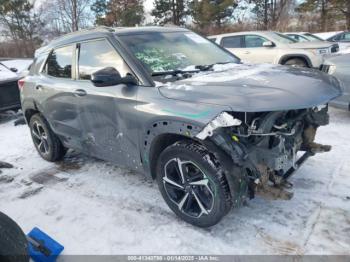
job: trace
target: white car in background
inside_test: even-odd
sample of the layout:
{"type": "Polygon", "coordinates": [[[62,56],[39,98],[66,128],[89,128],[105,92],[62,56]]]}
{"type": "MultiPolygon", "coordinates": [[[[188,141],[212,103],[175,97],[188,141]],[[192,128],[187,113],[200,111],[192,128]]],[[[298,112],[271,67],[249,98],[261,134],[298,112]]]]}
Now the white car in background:
{"type": "Polygon", "coordinates": [[[250,32],[246,32],[232,33],[210,36],[208,38],[227,49],[245,62],[256,63],[267,63],[289,65],[302,67],[319,68],[322,64],[324,60],[324,55],[335,53],[337,50],[335,44],[320,41],[318,42],[299,42],[281,33],[269,31],[252,31],[250,32]]]}
{"type": "Polygon", "coordinates": [[[333,42],[334,43],[338,43],[340,52],[341,51],[348,50],[350,49],[350,32],[344,31],[336,31],[332,32],[327,32],[314,34],[317,36],[327,41],[333,42]]]}
{"type": "Polygon", "coordinates": [[[341,82],[343,89],[343,95],[331,101],[330,105],[347,110],[350,110],[350,54],[345,54],[341,55],[337,55],[327,58],[324,63],[321,67],[321,71],[329,74],[335,77],[341,82]]]}
{"type": "Polygon", "coordinates": [[[321,42],[327,41],[315,35],[308,32],[285,32],[284,34],[290,37],[299,42],[311,42],[309,41],[316,42],[322,41],[321,42]]]}

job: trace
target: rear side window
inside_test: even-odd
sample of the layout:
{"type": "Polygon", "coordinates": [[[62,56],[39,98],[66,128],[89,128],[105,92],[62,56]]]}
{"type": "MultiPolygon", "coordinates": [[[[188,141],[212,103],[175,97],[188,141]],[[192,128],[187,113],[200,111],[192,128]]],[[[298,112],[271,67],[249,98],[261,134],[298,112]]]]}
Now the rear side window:
{"type": "Polygon", "coordinates": [[[229,36],[231,37],[226,37],[222,38],[221,45],[226,48],[241,48],[242,46],[242,37],[240,36],[229,36]]]}
{"type": "Polygon", "coordinates": [[[46,71],[48,75],[55,77],[64,78],[71,78],[72,74],[72,60],[74,48],[73,44],[69,46],[67,46],[55,49],[51,52],[48,58],[46,71]]]}
{"type": "Polygon", "coordinates": [[[91,80],[91,74],[97,71],[106,67],[113,67],[118,70],[122,77],[129,73],[130,71],[122,58],[112,46],[106,41],[108,40],[101,40],[85,42],[80,44],[79,58],[79,64],[78,68],[79,72],[79,79],[86,80],[91,80]]]}

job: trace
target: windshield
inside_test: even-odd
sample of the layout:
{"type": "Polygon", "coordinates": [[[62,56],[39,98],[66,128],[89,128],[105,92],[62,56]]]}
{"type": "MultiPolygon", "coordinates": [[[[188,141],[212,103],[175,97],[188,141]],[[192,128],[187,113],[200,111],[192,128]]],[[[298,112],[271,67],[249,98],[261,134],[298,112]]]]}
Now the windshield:
{"type": "Polygon", "coordinates": [[[296,40],[299,42],[309,42],[310,40],[306,37],[301,35],[297,35],[299,36],[299,40],[295,39],[296,40]]]}
{"type": "Polygon", "coordinates": [[[299,42],[291,38],[290,37],[280,33],[274,32],[273,31],[272,36],[275,40],[281,42],[279,43],[290,44],[294,43],[299,42]]]}
{"type": "Polygon", "coordinates": [[[324,40],[312,34],[308,33],[307,33],[303,35],[309,39],[309,40],[314,41],[324,41],[324,40]]]}
{"type": "Polygon", "coordinates": [[[119,37],[125,45],[129,48],[136,58],[140,60],[152,74],[160,72],[195,70],[199,66],[206,66],[221,63],[235,63],[239,62],[239,59],[226,52],[209,40],[189,31],[183,32],[156,32],[137,34],[120,35],[119,37]]]}

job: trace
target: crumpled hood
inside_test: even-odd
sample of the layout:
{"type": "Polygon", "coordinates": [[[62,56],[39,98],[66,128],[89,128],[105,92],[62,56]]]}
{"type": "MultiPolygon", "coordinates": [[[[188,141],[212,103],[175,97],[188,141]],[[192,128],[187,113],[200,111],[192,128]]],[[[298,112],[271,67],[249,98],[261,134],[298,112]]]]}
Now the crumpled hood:
{"type": "Polygon", "coordinates": [[[159,90],[162,95],[168,98],[196,103],[202,103],[229,106],[235,111],[255,112],[262,111],[269,111],[286,110],[308,108],[327,103],[332,99],[341,94],[341,90],[338,80],[319,71],[308,69],[302,69],[284,66],[279,66],[267,64],[256,65],[236,64],[229,64],[227,65],[218,65],[214,66],[214,71],[198,73],[192,77],[184,80],[174,82],[170,82],[159,86],[159,90]]]}
{"type": "Polygon", "coordinates": [[[313,49],[324,48],[328,48],[335,44],[335,43],[328,42],[322,41],[312,41],[310,42],[300,42],[289,44],[290,49],[291,48],[306,49],[313,49]]]}

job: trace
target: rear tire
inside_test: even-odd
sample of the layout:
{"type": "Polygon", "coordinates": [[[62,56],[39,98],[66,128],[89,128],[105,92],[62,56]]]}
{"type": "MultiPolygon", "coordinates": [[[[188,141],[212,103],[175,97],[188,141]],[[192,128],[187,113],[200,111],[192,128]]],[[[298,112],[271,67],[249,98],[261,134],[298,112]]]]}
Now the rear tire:
{"type": "Polygon", "coordinates": [[[283,64],[286,65],[287,65],[295,67],[309,67],[305,60],[298,58],[293,58],[288,60],[283,64]]]}
{"type": "Polygon", "coordinates": [[[165,201],[173,212],[186,222],[199,227],[209,227],[218,223],[228,212],[232,206],[232,200],[228,184],[218,162],[208,150],[203,146],[190,141],[180,141],[166,148],[160,155],[157,164],[157,182],[162,195],[165,201]]]}
{"type": "Polygon", "coordinates": [[[25,235],[19,226],[10,218],[6,215],[0,212],[0,261],[7,262],[29,262],[28,247],[28,243],[25,235]]]}
{"type": "Polygon", "coordinates": [[[33,142],[40,156],[46,160],[51,162],[55,162],[60,160],[65,156],[66,150],[57,136],[53,132],[50,127],[47,121],[39,114],[36,114],[31,117],[29,125],[33,142]]]}

